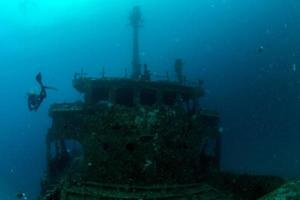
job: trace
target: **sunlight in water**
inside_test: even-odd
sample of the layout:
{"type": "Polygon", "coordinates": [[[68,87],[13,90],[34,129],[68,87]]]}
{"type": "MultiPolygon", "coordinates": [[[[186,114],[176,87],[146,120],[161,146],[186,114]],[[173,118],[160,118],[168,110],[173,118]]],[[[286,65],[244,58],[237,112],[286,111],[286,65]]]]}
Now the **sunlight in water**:
{"type": "Polygon", "coordinates": [[[62,21],[74,18],[87,14],[92,11],[96,3],[100,6],[101,1],[91,0],[0,0],[0,20],[6,22],[4,21],[12,22],[16,24],[29,25],[44,25],[51,24],[54,22],[62,21]]]}
{"type": "Polygon", "coordinates": [[[62,23],[65,21],[73,21],[81,19],[95,14],[106,15],[110,15],[114,12],[119,13],[119,11],[123,9],[127,10],[136,3],[141,2],[138,0],[0,0],[0,22],[4,23],[11,24],[26,26],[46,26],[50,25],[54,23],[62,23]],[[130,6],[127,9],[126,6],[130,6]]]}
{"type": "Polygon", "coordinates": [[[71,19],[75,19],[80,16],[84,15],[88,12],[86,11],[91,9],[96,1],[94,0],[23,0],[20,8],[20,14],[24,16],[28,21],[29,23],[40,24],[50,24],[54,22],[66,20],[71,19]]]}

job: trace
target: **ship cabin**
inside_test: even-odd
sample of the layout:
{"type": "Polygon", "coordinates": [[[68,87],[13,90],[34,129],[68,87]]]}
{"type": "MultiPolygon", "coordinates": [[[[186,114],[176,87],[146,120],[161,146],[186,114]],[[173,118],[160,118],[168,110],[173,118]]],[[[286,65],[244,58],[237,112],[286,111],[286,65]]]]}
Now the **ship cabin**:
{"type": "Polygon", "coordinates": [[[190,85],[186,85],[170,81],[152,81],[138,80],[123,78],[89,78],[76,75],[74,78],[73,83],[74,88],[84,95],[84,102],[88,105],[99,105],[103,104],[120,105],[128,107],[145,106],[154,106],[158,107],[163,106],[181,106],[189,112],[195,112],[199,106],[199,98],[205,94],[200,81],[198,84],[190,85]]]}

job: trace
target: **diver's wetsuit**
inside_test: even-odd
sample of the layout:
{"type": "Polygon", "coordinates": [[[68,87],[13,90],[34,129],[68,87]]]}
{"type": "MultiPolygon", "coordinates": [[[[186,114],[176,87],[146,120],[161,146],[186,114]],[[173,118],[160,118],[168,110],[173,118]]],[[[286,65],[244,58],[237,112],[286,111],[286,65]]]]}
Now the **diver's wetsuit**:
{"type": "Polygon", "coordinates": [[[39,73],[36,77],[36,79],[39,84],[41,88],[40,94],[29,94],[28,97],[28,107],[30,111],[37,111],[43,101],[47,96],[47,92],[46,91],[47,87],[44,86],[42,82],[41,73],[39,73]]]}
{"type": "Polygon", "coordinates": [[[45,87],[42,87],[41,91],[39,95],[35,94],[29,94],[28,97],[28,107],[30,111],[37,111],[43,101],[47,96],[46,90],[45,87]]]}

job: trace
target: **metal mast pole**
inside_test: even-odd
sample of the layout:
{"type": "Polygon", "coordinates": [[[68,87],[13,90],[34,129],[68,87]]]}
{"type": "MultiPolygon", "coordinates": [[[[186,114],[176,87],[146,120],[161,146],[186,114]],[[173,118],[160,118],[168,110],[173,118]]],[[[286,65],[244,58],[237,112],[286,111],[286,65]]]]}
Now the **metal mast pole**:
{"type": "Polygon", "coordinates": [[[133,44],[132,71],[131,78],[138,80],[141,74],[141,67],[139,53],[139,29],[142,22],[142,20],[140,8],[139,6],[135,6],[132,11],[130,17],[131,26],[133,27],[133,44]]]}

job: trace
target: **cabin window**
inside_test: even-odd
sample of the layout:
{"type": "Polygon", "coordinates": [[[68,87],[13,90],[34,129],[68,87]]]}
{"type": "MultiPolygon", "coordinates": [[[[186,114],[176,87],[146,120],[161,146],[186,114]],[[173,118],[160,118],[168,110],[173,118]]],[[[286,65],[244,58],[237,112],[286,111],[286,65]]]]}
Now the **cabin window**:
{"type": "Polygon", "coordinates": [[[134,143],[128,143],[128,145],[127,143],[125,147],[127,151],[132,153],[133,152],[136,150],[136,146],[138,146],[134,143]]]}
{"type": "Polygon", "coordinates": [[[141,105],[145,105],[150,106],[156,104],[157,99],[156,92],[155,90],[149,89],[143,89],[142,91],[141,89],[140,97],[140,101],[141,105]]]}
{"type": "Polygon", "coordinates": [[[175,104],[176,100],[176,93],[174,92],[169,92],[167,91],[163,93],[163,103],[166,105],[173,106],[175,104]]]}
{"type": "Polygon", "coordinates": [[[69,140],[65,140],[65,143],[67,151],[70,157],[75,158],[83,158],[84,156],[84,151],[82,145],[76,140],[71,139],[69,140]]]}
{"type": "Polygon", "coordinates": [[[182,93],[181,95],[180,93],[180,98],[178,103],[182,106],[184,110],[188,112],[192,110],[191,107],[192,109],[190,97],[188,94],[184,93],[182,93]]]}
{"type": "Polygon", "coordinates": [[[49,151],[50,155],[50,159],[54,159],[55,158],[57,153],[56,148],[56,143],[54,142],[53,141],[50,145],[50,150],[49,151]]]}
{"type": "Polygon", "coordinates": [[[190,100],[191,98],[191,96],[190,95],[186,93],[183,93],[179,96],[181,96],[183,102],[184,101],[185,102],[190,100]]]}
{"type": "Polygon", "coordinates": [[[131,89],[127,88],[119,88],[121,89],[117,89],[116,94],[116,104],[127,106],[133,106],[134,104],[133,95],[134,97],[133,91],[131,89]]]}
{"type": "Polygon", "coordinates": [[[56,176],[61,174],[66,168],[73,169],[80,167],[84,159],[84,151],[82,146],[78,141],[74,140],[59,140],[52,142],[50,145],[50,161],[48,166],[49,170],[49,173],[56,176]]]}
{"type": "Polygon", "coordinates": [[[62,156],[73,157],[83,157],[83,148],[81,144],[78,141],[74,140],[70,139],[72,140],[58,140],[50,144],[50,155],[51,159],[55,159],[62,156]],[[61,155],[58,154],[63,154],[61,155]]]}
{"type": "Polygon", "coordinates": [[[104,87],[95,87],[92,91],[91,97],[93,102],[97,103],[106,102],[109,100],[109,89],[104,87]]]}
{"type": "Polygon", "coordinates": [[[190,100],[187,100],[182,103],[183,107],[186,112],[190,112],[189,113],[194,111],[195,107],[194,101],[192,99],[188,99],[190,100]]]}
{"type": "Polygon", "coordinates": [[[102,149],[106,152],[107,152],[111,149],[111,145],[108,143],[103,143],[102,145],[102,149]]]}
{"type": "Polygon", "coordinates": [[[216,153],[217,143],[217,141],[213,139],[209,139],[204,147],[203,151],[204,155],[210,157],[214,157],[216,153]]]}

